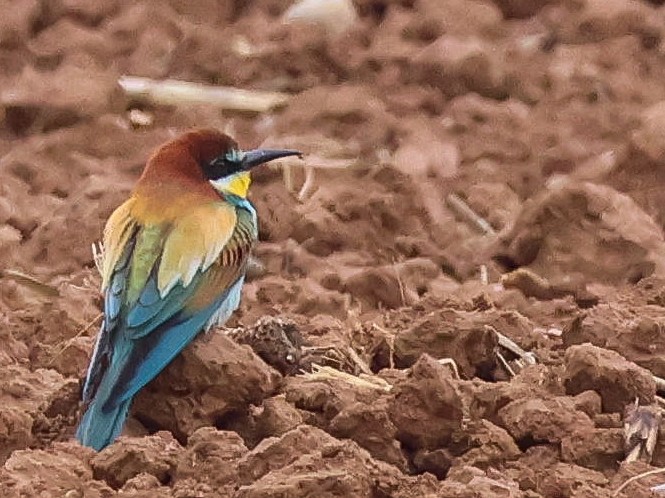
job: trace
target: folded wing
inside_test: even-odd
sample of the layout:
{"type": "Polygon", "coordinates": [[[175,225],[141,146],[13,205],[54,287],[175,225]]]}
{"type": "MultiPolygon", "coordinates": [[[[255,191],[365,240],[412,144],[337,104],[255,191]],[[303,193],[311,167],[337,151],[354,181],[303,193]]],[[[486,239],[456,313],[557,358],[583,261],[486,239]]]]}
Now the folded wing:
{"type": "Polygon", "coordinates": [[[177,224],[142,225],[132,217],[131,199],[128,206],[119,208],[109,221],[105,235],[105,259],[103,267],[103,287],[105,294],[106,318],[99,336],[84,389],[84,402],[102,403],[101,411],[110,411],[133,396],[162,370],[201,330],[219,319],[228,318],[238,305],[247,258],[256,237],[256,229],[251,213],[223,202],[212,203],[193,210],[180,218],[177,224]]]}

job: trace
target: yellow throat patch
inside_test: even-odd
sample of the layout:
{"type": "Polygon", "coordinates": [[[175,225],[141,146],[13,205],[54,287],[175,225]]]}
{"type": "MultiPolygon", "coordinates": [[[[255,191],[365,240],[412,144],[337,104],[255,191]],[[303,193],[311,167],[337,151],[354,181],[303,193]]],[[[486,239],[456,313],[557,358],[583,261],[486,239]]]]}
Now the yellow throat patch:
{"type": "Polygon", "coordinates": [[[245,171],[241,171],[230,176],[219,180],[211,181],[212,186],[219,192],[223,194],[231,194],[242,198],[246,198],[251,182],[251,177],[249,172],[245,171]]]}

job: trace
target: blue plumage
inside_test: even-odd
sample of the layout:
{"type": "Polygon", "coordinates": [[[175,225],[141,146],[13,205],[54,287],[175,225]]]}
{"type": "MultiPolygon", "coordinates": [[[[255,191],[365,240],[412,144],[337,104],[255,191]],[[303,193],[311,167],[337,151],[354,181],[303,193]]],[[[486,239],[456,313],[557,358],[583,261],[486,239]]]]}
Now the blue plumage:
{"type": "MultiPolygon", "coordinates": [[[[92,391],[90,386],[100,374],[104,375],[94,388],[94,396],[77,430],[77,437],[81,443],[99,450],[109,444],[120,434],[133,396],[160,372],[204,329],[217,323],[223,323],[239,305],[243,278],[242,276],[211,305],[193,314],[183,310],[183,302],[194,295],[203,275],[199,274],[187,289],[178,284],[158,306],[147,307],[153,311],[152,315],[138,302],[132,310],[142,309],[143,324],[150,323],[150,327],[115,329],[110,332],[102,328],[98,342],[99,351],[94,355],[92,364],[108,364],[102,373],[89,373],[86,383],[86,391],[92,391]]],[[[152,289],[149,284],[145,289],[152,289]]]]}
{"type": "Polygon", "coordinates": [[[92,448],[99,451],[115,440],[121,433],[131,404],[131,400],[127,400],[113,410],[105,412],[101,410],[98,404],[91,404],[83,415],[76,432],[76,437],[81,444],[92,448]]]}

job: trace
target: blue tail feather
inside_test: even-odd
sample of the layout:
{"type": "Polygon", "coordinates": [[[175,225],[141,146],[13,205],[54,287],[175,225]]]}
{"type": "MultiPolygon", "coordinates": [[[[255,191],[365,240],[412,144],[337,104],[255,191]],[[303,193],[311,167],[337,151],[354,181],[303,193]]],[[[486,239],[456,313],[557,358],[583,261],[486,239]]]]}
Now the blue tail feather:
{"type": "Polygon", "coordinates": [[[149,334],[130,337],[123,333],[113,334],[113,338],[102,328],[93,360],[94,365],[100,362],[103,355],[99,348],[110,349],[112,341],[112,352],[109,356],[111,363],[103,367],[103,372],[91,367],[86,385],[87,398],[90,402],[77,430],[76,437],[83,445],[91,447],[99,451],[114,441],[121,432],[134,395],[156,376],[203,330],[216,323],[225,321],[232,312],[238,307],[243,280],[241,277],[210,306],[191,315],[184,312],[178,313],[155,328],[149,334]],[[93,385],[91,379],[100,375],[101,379],[93,385]]]}
{"type": "Polygon", "coordinates": [[[125,422],[127,418],[129,408],[132,400],[131,398],[117,405],[108,411],[102,410],[101,403],[94,401],[88,406],[87,410],[83,416],[76,432],[76,437],[82,445],[87,446],[99,451],[114,441],[121,433],[125,422]]]}

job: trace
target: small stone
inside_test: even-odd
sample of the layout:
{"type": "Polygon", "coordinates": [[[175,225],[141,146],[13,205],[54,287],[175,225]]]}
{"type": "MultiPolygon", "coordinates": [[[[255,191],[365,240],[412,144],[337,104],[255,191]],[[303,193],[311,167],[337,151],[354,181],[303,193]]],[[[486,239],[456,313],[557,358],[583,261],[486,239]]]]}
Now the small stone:
{"type": "Polygon", "coordinates": [[[616,352],[587,344],[568,347],[565,356],[565,387],[568,394],[576,395],[586,390],[594,390],[602,397],[603,412],[621,412],[637,398],[641,404],[647,405],[654,402],[656,387],[651,374],[646,370],[627,360],[616,352]]]}
{"type": "Polygon", "coordinates": [[[544,399],[532,398],[513,401],[499,410],[498,415],[502,425],[516,441],[534,441],[538,443],[559,443],[564,435],[568,434],[575,430],[592,430],[593,422],[585,413],[575,410],[571,401],[567,398],[559,397],[560,398],[544,399]]]}
{"type": "Polygon", "coordinates": [[[302,424],[304,420],[302,413],[292,404],[287,402],[284,395],[280,395],[264,400],[261,406],[252,410],[251,415],[256,431],[258,438],[261,439],[272,436],[280,436],[302,424]]]}
{"type": "Polygon", "coordinates": [[[589,431],[585,430],[579,430],[562,438],[561,445],[562,461],[573,463],[588,468],[601,471],[610,468],[617,467],[624,456],[623,439],[623,429],[602,429],[596,428],[589,431]]]}
{"type": "Polygon", "coordinates": [[[250,404],[260,404],[263,398],[270,396],[276,388],[280,375],[267,365],[247,346],[239,345],[223,334],[213,332],[206,336],[199,337],[190,345],[154,380],[143,389],[134,400],[132,411],[139,419],[148,421],[156,427],[169,430],[182,441],[201,427],[213,425],[226,414],[246,410],[250,404]]]}
{"type": "Polygon", "coordinates": [[[586,413],[592,419],[602,411],[602,399],[596,391],[588,390],[576,395],[573,399],[574,406],[576,410],[586,413]]]}
{"type": "Polygon", "coordinates": [[[397,430],[387,415],[385,402],[379,402],[370,405],[362,403],[356,403],[344,409],[330,422],[329,431],[335,437],[352,439],[368,451],[374,457],[397,466],[402,469],[407,469],[407,463],[399,442],[396,440],[397,430]]]}
{"type": "Polygon", "coordinates": [[[441,364],[427,354],[423,354],[410,370],[407,379],[402,383],[395,386],[395,395],[389,403],[388,411],[390,418],[397,429],[397,437],[408,449],[435,449],[443,446],[450,441],[454,432],[461,429],[465,411],[465,407],[449,368],[441,364]]]}
{"type": "Polygon", "coordinates": [[[145,473],[153,475],[161,483],[166,483],[172,476],[183,449],[169,432],[159,432],[151,436],[139,438],[127,437],[121,437],[117,441],[100,452],[93,458],[91,463],[95,478],[106,481],[110,486],[116,489],[120,488],[129,480],[140,474],[145,473]]]}
{"type": "Polygon", "coordinates": [[[230,431],[221,431],[211,427],[203,427],[195,432],[189,437],[186,450],[181,456],[174,477],[177,482],[185,481],[190,478],[211,484],[217,487],[235,483],[238,479],[238,462],[248,451],[242,439],[237,433],[230,431]]]}
{"type": "Polygon", "coordinates": [[[245,485],[253,482],[272,471],[288,465],[304,454],[317,450],[328,444],[333,444],[337,441],[331,436],[320,429],[304,425],[284,434],[280,438],[274,437],[265,439],[257,446],[241,458],[238,465],[240,482],[245,485]]]}

